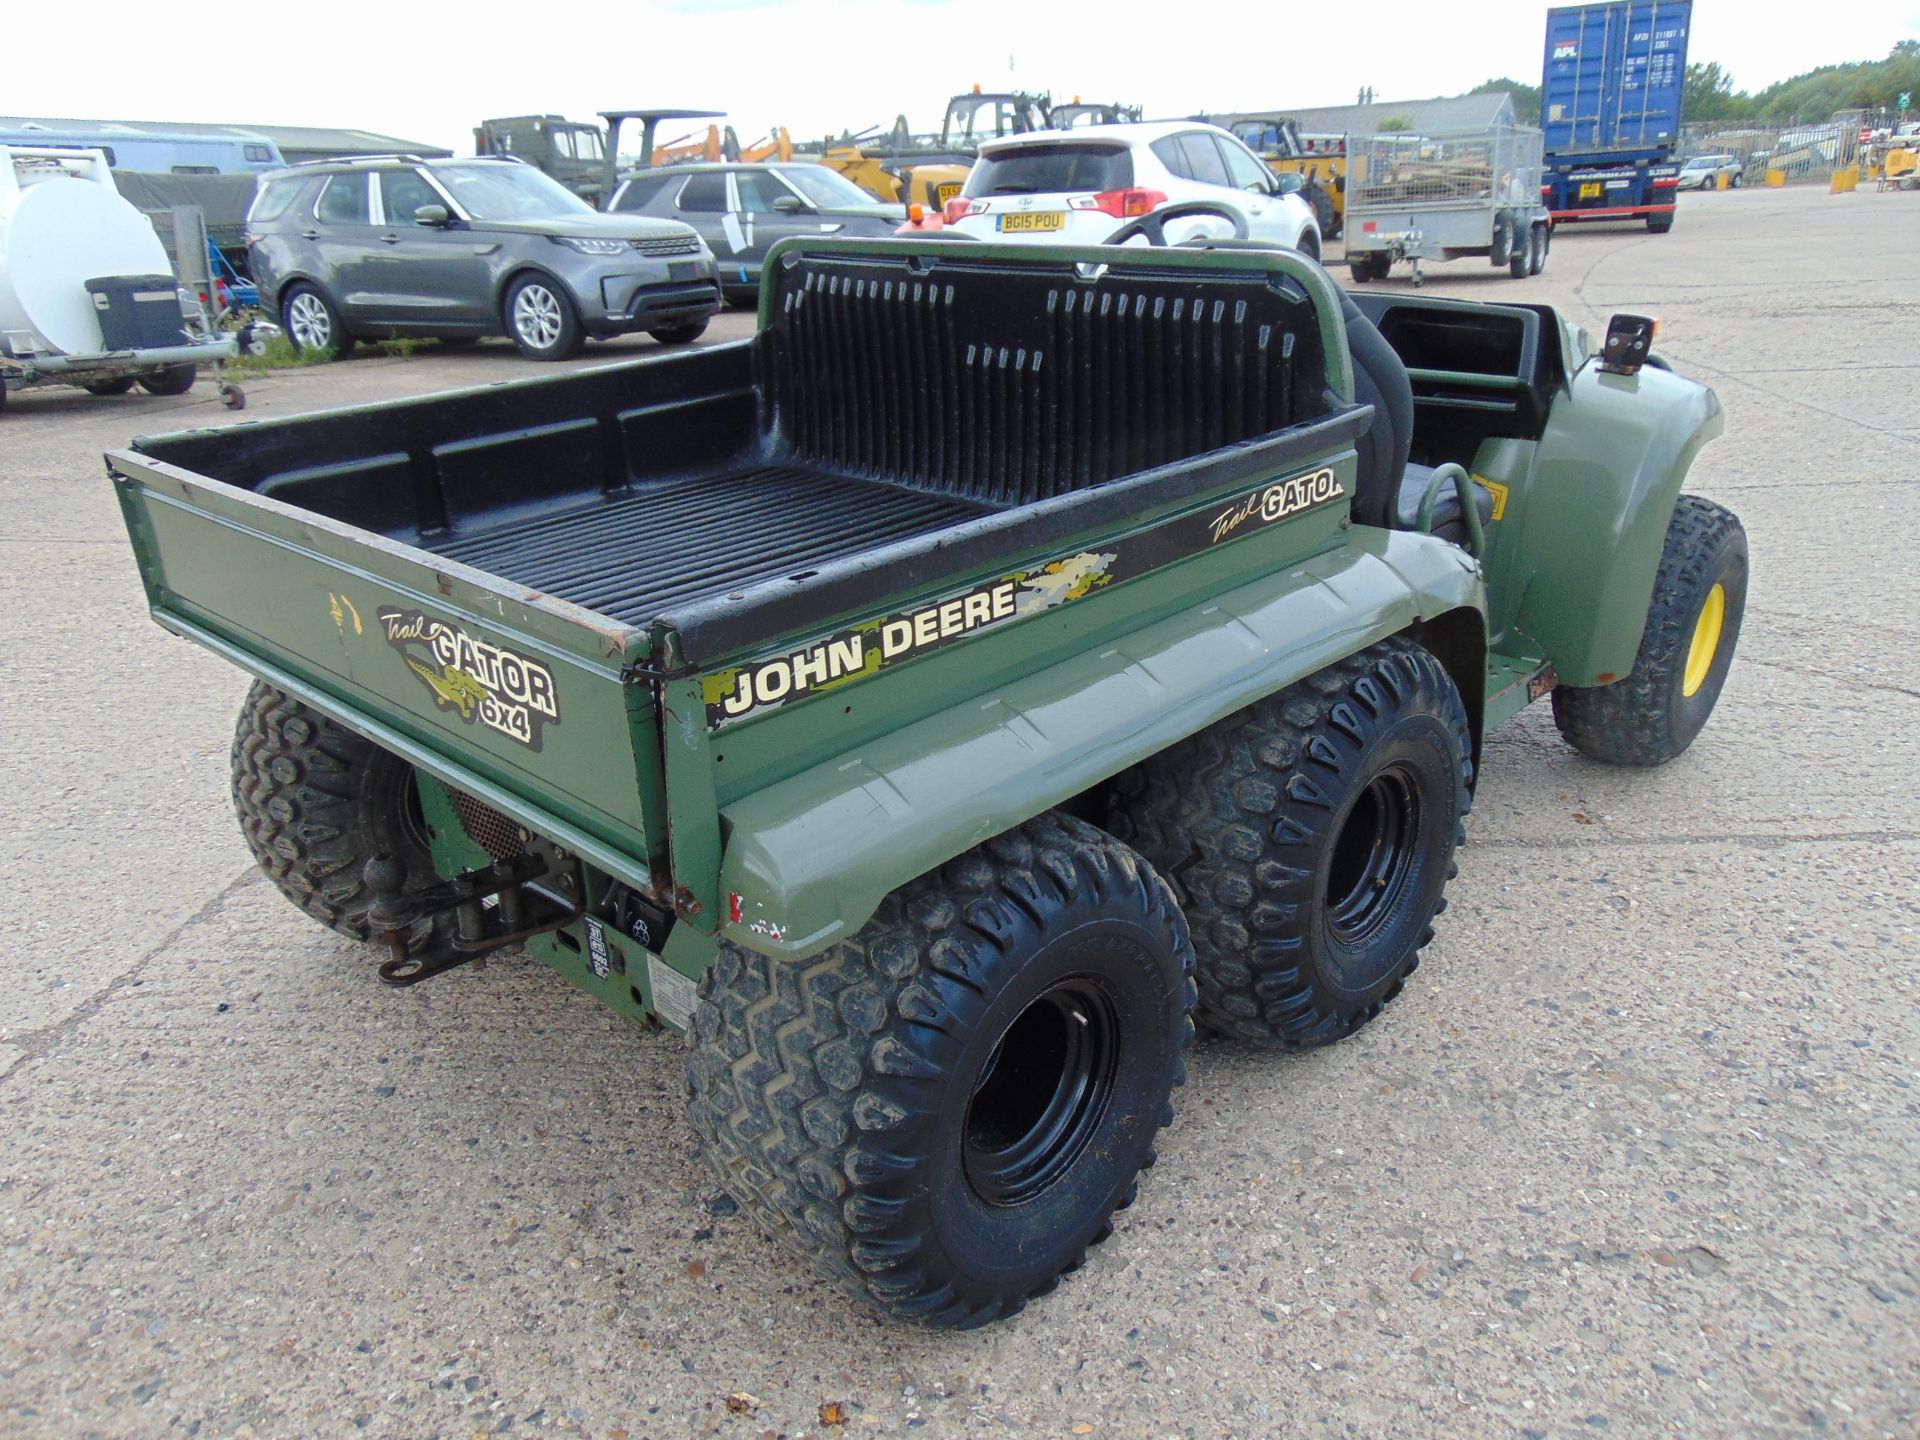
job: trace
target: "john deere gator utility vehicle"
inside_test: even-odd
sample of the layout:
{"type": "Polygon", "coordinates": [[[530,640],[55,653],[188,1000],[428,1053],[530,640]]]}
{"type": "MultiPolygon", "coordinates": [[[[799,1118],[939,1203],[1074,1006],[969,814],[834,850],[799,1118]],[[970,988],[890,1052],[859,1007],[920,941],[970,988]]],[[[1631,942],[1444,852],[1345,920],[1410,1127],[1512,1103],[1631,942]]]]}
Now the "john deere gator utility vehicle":
{"type": "Polygon", "coordinates": [[[1623,316],[1601,350],[1547,307],[1376,295],[1349,302],[1321,268],[1289,251],[798,241],[769,258],[754,338],[548,378],[139,441],[108,459],[155,619],[255,674],[233,744],[233,796],[247,844],[293,904],[373,951],[380,976],[403,986],[513,945],[621,1013],[685,1034],[688,1117],[722,1184],[771,1232],[884,1313],[932,1325],[977,1325],[1014,1312],[1079,1266],[1151,1165],[1196,1025],[1283,1050],[1338,1041],[1401,993],[1433,933],[1490,729],[1544,697],[1568,741],[1595,760],[1637,766],[1673,759],[1701,732],[1733,660],[1747,582],[1747,543],[1734,515],[1680,487],[1722,414],[1710,389],[1646,362],[1650,326],[1623,316]]]}

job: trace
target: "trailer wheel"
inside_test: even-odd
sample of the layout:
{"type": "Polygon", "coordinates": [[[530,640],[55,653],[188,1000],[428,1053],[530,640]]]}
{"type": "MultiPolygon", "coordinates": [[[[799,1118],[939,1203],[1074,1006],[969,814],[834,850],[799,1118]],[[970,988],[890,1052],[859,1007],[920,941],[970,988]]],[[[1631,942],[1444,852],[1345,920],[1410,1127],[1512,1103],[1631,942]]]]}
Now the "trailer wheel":
{"type": "Polygon", "coordinates": [[[1170,889],[1134,852],[1090,824],[1045,813],[892,893],[857,936],[808,961],[777,960],[726,942],[702,981],[686,1061],[691,1120],[726,1188],[771,1233],[881,1312],[937,1327],[973,1327],[1016,1312],[1082,1264],[1088,1247],[1112,1233],[1111,1214],[1132,1202],[1192,1044],[1193,951],[1170,889]]]}
{"type": "Polygon", "coordinates": [[[366,862],[383,852],[403,859],[412,885],[432,883],[434,875],[410,765],[261,681],[254,682],[238,719],[231,758],[232,794],[243,835],[259,866],[287,898],[320,923],[356,941],[372,938],[366,915],[374,900],[361,879],[366,862]]]}
{"type": "Polygon", "coordinates": [[[1365,1024],[1398,994],[1432,933],[1471,802],[1472,752],[1466,712],[1454,684],[1433,654],[1402,638],[1373,646],[1223,720],[1119,777],[1110,802],[1110,827],[1174,881],[1194,936],[1201,1024],[1222,1033],[1285,1050],[1336,1042],[1365,1024]]]}
{"type": "Polygon", "coordinates": [[[1525,278],[1533,273],[1532,268],[1533,243],[1531,229],[1515,235],[1508,262],[1510,276],[1515,279],[1525,278]]]}
{"type": "Polygon", "coordinates": [[[1496,268],[1509,264],[1513,255],[1515,234],[1513,223],[1509,217],[1502,215],[1495,218],[1490,239],[1489,264],[1496,268]]]}
{"type": "Polygon", "coordinates": [[[1731,511],[1698,496],[1681,495],[1671,520],[1641,643],[1630,674],[1604,687],[1557,687],[1552,693],[1554,719],[1563,736],[1582,754],[1605,763],[1642,768],[1662,764],[1683,752],[1699,734],[1714,709],[1732,662],[1742,623],[1749,571],[1748,544],[1742,523],[1731,511]]]}
{"type": "Polygon", "coordinates": [[[1393,261],[1392,254],[1387,251],[1362,252],[1349,259],[1350,272],[1357,283],[1386,280],[1390,274],[1393,261]]]}
{"type": "Polygon", "coordinates": [[[83,387],[89,394],[104,397],[122,395],[132,391],[136,382],[134,376],[124,375],[105,379],[87,382],[83,387]]]}
{"type": "Polygon", "coordinates": [[[1540,275],[1545,269],[1551,241],[1550,228],[1545,224],[1537,224],[1531,228],[1530,259],[1530,275],[1540,275]]]}
{"type": "Polygon", "coordinates": [[[191,361],[167,366],[140,376],[137,382],[141,388],[157,396],[178,396],[191,392],[197,377],[197,368],[191,361]]]}

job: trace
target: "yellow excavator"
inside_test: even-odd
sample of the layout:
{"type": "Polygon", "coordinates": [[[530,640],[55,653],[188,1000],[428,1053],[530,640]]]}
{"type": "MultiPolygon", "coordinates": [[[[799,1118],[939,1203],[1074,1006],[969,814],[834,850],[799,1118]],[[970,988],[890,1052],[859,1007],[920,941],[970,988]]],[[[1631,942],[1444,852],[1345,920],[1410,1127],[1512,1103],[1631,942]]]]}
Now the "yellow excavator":
{"type": "Polygon", "coordinates": [[[970,92],[951,97],[939,135],[913,135],[903,114],[883,136],[870,131],[826,141],[822,161],[884,202],[918,204],[938,212],[960,189],[983,140],[1050,128],[1050,96],[1025,92],[985,92],[977,82],[970,92]]]}
{"type": "Polygon", "coordinates": [[[656,167],[685,163],[721,161],[755,163],[774,160],[787,161],[792,159],[794,148],[787,128],[777,126],[768,134],[747,145],[741,143],[732,124],[721,127],[709,124],[703,136],[691,134],[653,148],[649,164],[656,167]]]}

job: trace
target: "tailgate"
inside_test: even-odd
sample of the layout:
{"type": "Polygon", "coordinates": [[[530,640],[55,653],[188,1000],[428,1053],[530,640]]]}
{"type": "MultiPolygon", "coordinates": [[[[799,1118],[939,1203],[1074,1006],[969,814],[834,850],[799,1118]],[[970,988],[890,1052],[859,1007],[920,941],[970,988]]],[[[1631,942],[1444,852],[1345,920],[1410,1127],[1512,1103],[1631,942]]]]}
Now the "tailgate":
{"type": "Polygon", "coordinates": [[[647,857],[666,839],[658,734],[651,690],[635,673],[648,657],[647,633],[469,567],[139,454],[116,450],[110,468],[155,620],[297,696],[455,787],[472,794],[634,884],[647,883],[647,857]]]}

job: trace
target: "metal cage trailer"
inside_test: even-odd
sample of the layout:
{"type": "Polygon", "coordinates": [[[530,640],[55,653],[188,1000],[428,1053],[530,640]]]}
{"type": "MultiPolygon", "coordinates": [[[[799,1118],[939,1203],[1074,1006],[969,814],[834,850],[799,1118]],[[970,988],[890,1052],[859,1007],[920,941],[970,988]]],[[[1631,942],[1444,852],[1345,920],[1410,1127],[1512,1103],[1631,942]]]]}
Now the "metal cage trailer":
{"type": "Polygon", "coordinates": [[[1346,203],[1346,255],[1355,282],[1385,279],[1396,262],[1411,262],[1413,284],[1422,284],[1422,262],[1484,255],[1493,266],[1508,266],[1515,279],[1542,271],[1550,242],[1550,217],[1541,200],[1543,136],[1537,128],[1502,124],[1486,129],[1425,134],[1408,132],[1354,137],[1350,140],[1346,203]]]}

